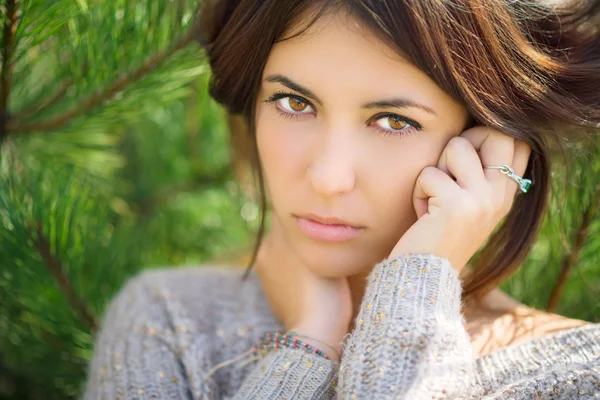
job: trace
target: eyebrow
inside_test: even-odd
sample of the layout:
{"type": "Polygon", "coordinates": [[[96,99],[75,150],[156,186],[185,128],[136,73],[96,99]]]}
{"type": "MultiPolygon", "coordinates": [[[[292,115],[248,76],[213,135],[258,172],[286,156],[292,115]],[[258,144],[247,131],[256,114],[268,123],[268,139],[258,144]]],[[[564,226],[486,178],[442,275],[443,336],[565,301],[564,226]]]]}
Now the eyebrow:
{"type": "Polygon", "coordinates": [[[364,109],[383,108],[417,108],[436,116],[438,116],[434,109],[426,105],[420,104],[410,99],[399,97],[395,98],[372,102],[366,104],[360,107],[364,109]]]}
{"type": "Polygon", "coordinates": [[[264,80],[268,82],[280,83],[288,88],[314,100],[318,103],[322,105],[322,101],[310,90],[293,81],[287,77],[283,75],[279,74],[274,74],[276,75],[271,75],[264,80]]]}
{"type": "MultiPolygon", "coordinates": [[[[429,106],[419,103],[404,97],[398,97],[396,98],[387,99],[366,103],[361,106],[362,109],[400,108],[417,108],[434,115],[438,116],[435,110],[429,106]]],[[[321,105],[324,103],[310,90],[295,82],[283,75],[279,74],[275,74],[267,77],[264,81],[275,83],[279,83],[299,93],[304,96],[312,99],[321,105]]]]}

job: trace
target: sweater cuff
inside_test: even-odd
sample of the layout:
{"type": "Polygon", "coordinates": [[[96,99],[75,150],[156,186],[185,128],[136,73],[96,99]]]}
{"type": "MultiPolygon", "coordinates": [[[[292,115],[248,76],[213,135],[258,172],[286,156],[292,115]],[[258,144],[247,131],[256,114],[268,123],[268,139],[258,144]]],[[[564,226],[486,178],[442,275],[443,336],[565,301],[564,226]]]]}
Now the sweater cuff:
{"type": "Polygon", "coordinates": [[[264,400],[285,398],[290,399],[302,398],[319,399],[335,398],[335,387],[339,367],[338,363],[315,354],[310,354],[301,349],[281,348],[271,350],[266,356],[259,361],[253,370],[243,383],[233,400],[246,400],[259,398],[264,400]]]}
{"type": "Polygon", "coordinates": [[[430,254],[417,254],[407,253],[387,259],[377,264],[369,276],[369,284],[373,289],[371,293],[378,293],[374,301],[377,305],[374,309],[391,317],[397,316],[402,318],[419,317],[426,315],[435,315],[453,320],[461,312],[461,297],[462,289],[458,271],[453,267],[447,259],[430,254]],[[410,307],[415,309],[406,309],[410,307]]]}
{"type": "Polygon", "coordinates": [[[366,290],[356,322],[356,327],[349,337],[344,349],[338,387],[338,397],[345,399],[372,399],[397,398],[417,399],[434,398],[463,398],[471,385],[472,367],[472,353],[461,312],[461,282],[456,271],[447,259],[430,254],[405,254],[379,262],[369,274],[366,290]]]}

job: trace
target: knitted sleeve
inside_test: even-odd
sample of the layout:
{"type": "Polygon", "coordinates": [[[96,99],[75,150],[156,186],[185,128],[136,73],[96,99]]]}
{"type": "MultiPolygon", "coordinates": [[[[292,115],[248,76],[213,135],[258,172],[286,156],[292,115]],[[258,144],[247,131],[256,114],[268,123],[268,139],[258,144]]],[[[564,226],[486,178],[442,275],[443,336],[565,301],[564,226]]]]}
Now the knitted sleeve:
{"type": "Polygon", "coordinates": [[[263,358],[244,381],[241,388],[231,400],[248,400],[252,399],[275,400],[285,399],[292,400],[301,399],[322,400],[335,398],[335,386],[339,364],[321,356],[309,354],[305,351],[300,349],[283,348],[271,351],[263,358]]]}
{"type": "Polygon", "coordinates": [[[405,254],[380,262],[370,273],[366,290],[356,322],[356,328],[350,335],[345,345],[341,364],[337,395],[339,399],[437,399],[466,398],[474,389],[474,360],[470,338],[464,327],[465,320],[461,313],[461,285],[457,272],[446,259],[432,255],[418,254],[405,254]]]}

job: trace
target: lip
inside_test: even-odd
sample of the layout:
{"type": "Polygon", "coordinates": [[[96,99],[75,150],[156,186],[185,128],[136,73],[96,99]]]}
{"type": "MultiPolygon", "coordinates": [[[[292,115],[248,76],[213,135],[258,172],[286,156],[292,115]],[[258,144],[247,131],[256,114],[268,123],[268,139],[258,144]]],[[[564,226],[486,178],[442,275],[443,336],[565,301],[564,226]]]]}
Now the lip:
{"type": "Polygon", "coordinates": [[[340,242],[350,240],[358,236],[365,228],[353,225],[336,217],[322,216],[311,214],[306,214],[301,216],[293,215],[299,228],[305,235],[315,240],[331,242],[340,242]]]}
{"type": "Polygon", "coordinates": [[[309,219],[324,225],[343,225],[355,228],[362,228],[361,226],[349,222],[333,216],[323,216],[316,214],[310,213],[306,213],[301,215],[293,215],[298,218],[309,219]]]}

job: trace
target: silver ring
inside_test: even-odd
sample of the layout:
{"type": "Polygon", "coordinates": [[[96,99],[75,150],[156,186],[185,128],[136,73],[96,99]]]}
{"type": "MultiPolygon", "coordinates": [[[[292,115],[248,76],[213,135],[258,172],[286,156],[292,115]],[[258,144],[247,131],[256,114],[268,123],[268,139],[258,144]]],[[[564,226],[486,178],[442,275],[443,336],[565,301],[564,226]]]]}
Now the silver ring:
{"type": "Polygon", "coordinates": [[[503,164],[504,165],[492,166],[484,166],[484,168],[489,168],[500,169],[500,172],[506,175],[510,178],[516,181],[519,185],[522,192],[525,193],[529,190],[532,184],[531,180],[520,177],[514,173],[514,171],[509,165],[503,164]]]}
{"type": "Polygon", "coordinates": [[[306,171],[308,174],[311,170],[309,166],[306,170],[306,171]]]}

